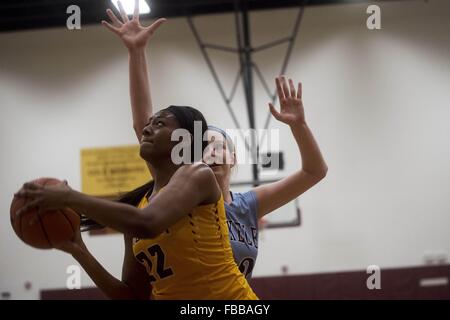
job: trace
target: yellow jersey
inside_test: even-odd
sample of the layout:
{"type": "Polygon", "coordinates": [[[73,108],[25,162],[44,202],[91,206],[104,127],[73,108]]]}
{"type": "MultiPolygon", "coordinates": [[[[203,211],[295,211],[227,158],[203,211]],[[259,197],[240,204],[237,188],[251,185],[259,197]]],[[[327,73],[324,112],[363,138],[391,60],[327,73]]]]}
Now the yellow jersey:
{"type": "MultiPolygon", "coordinates": [[[[152,239],[133,239],[133,251],[136,258],[146,269],[152,285],[152,294],[154,299],[168,299],[175,300],[179,299],[196,300],[204,299],[215,300],[254,300],[258,299],[233,259],[233,255],[229,240],[223,196],[216,203],[198,206],[176,223],[157,237],[152,239]]],[[[145,196],[137,207],[144,208],[149,204],[145,196]]]]}

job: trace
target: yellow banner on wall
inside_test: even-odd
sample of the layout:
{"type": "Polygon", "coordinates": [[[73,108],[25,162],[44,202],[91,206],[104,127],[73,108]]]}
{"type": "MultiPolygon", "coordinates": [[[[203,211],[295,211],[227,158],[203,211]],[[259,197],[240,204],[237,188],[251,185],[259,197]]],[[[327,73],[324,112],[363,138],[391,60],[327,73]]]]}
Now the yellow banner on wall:
{"type": "Polygon", "coordinates": [[[128,146],[101,148],[90,148],[81,150],[82,192],[90,195],[99,196],[116,196],[120,193],[130,191],[143,184],[149,181],[151,177],[146,163],[139,155],[139,145],[128,146]]]}

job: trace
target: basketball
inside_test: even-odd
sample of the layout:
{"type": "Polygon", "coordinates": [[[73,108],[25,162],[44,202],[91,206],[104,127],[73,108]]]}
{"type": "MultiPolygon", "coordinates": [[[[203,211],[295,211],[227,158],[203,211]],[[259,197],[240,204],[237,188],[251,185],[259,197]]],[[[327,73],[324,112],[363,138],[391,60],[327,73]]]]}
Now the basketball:
{"type": "MultiPolygon", "coordinates": [[[[74,211],[68,208],[61,210],[49,210],[42,214],[36,222],[32,224],[32,221],[38,213],[38,208],[31,209],[19,217],[16,214],[19,209],[27,203],[28,199],[14,197],[11,204],[10,211],[11,224],[17,236],[24,242],[33,247],[41,249],[48,249],[53,248],[73,238],[76,231],[79,227],[80,223],[80,216],[74,211]]],[[[62,182],[53,178],[41,178],[31,182],[44,186],[56,184],[62,182]]]]}

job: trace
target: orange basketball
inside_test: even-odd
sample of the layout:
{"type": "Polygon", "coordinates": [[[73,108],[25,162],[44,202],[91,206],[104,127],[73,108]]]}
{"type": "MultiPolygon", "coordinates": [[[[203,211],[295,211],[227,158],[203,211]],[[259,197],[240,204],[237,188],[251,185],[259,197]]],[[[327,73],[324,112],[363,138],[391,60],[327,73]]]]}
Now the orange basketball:
{"type": "MultiPolygon", "coordinates": [[[[80,216],[74,211],[68,208],[61,210],[51,210],[44,212],[36,223],[30,225],[30,221],[37,215],[37,208],[32,209],[24,213],[21,217],[17,217],[16,213],[29,199],[20,198],[14,197],[11,204],[10,211],[11,224],[18,237],[27,244],[36,248],[45,249],[52,248],[72,239],[80,225],[80,216]]],[[[41,178],[33,181],[33,182],[40,185],[50,185],[62,182],[52,178],[41,178]]]]}

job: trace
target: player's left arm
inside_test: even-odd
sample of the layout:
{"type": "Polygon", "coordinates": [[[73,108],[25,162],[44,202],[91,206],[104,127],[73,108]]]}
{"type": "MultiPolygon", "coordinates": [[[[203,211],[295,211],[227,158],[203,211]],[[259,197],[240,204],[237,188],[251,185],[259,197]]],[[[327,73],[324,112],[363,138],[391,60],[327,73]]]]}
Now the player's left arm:
{"type": "Polygon", "coordinates": [[[133,238],[129,235],[124,235],[124,245],[125,249],[122,270],[122,282],[126,284],[130,288],[134,295],[134,299],[146,300],[150,299],[151,295],[152,287],[149,276],[146,271],[143,265],[140,264],[135,257],[133,251],[133,238]]]}
{"type": "Polygon", "coordinates": [[[276,182],[260,186],[253,189],[255,193],[258,204],[258,219],[293,200],[316,184],[326,176],[328,168],[322,155],[318,145],[311,131],[306,123],[302,99],[302,88],[300,82],[296,92],[293,81],[289,78],[289,87],[284,77],[278,77],[276,80],[278,95],[280,102],[280,111],[277,111],[272,104],[269,104],[272,115],[278,120],[289,125],[298,147],[300,151],[301,159],[301,168],[294,173],[276,182]]]}

